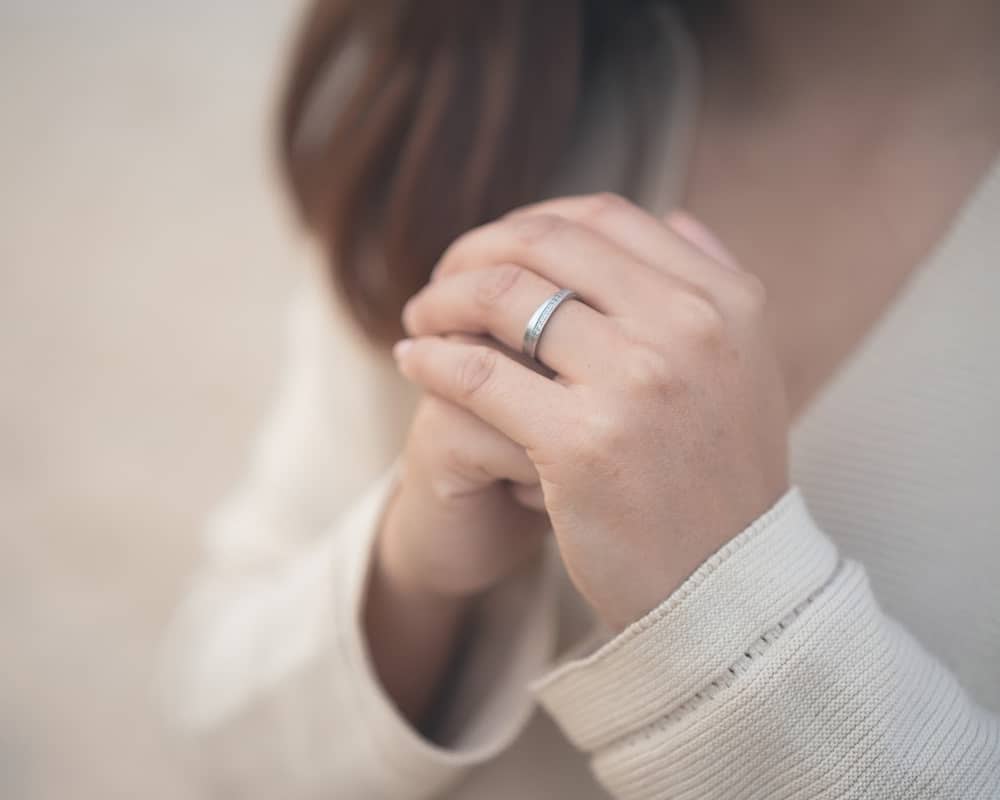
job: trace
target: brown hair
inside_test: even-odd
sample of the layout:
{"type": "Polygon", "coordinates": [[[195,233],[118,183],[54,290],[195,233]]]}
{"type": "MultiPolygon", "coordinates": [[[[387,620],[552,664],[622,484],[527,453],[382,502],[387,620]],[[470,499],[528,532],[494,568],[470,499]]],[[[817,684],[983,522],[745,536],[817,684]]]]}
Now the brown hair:
{"type": "Polygon", "coordinates": [[[282,167],[301,219],[324,247],[334,285],[368,338],[385,345],[400,336],[399,315],[404,302],[427,282],[431,268],[449,243],[461,233],[540,196],[572,134],[574,118],[592,76],[627,19],[650,0],[496,0],[484,3],[454,0],[313,0],[298,36],[280,108],[280,152],[282,167]],[[333,87],[332,77],[348,81],[347,87],[333,87]]]}

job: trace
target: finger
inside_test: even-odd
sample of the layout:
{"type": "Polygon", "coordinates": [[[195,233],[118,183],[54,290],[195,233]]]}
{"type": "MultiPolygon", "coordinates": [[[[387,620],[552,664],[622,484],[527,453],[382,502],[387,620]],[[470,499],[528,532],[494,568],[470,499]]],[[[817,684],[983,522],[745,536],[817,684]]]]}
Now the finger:
{"type": "MultiPolygon", "coordinates": [[[[428,395],[424,400],[436,420],[438,458],[445,459],[447,470],[460,482],[445,488],[449,491],[461,493],[481,488],[483,482],[503,481],[507,483],[511,495],[518,504],[527,509],[544,513],[546,509],[537,470],[524,448],[465,409],[441,398],[428,395]]],[[[462,337],[470,343],[493,342],[483,339],[477,342],[475,337],[462,337]]]]}
{"type": "Polygon", "coordinates": [[[449,340],[461,343],[484,346],[494,349],[527,368],[532,370],[541,375],[549,377],[550,370],[538,361],[530,358],[522,352],[506,345],[489,335],[465,333],[447,333],[442,335],[449,340]]]}
{"type": "MultiPolygon", "coordinates": [[[[552,199],[517,210],[510,215],[555,214],[588,227],[608,238],[635,256],[666,271],[712,295],[725,292],[734,270],[741,271],[733,257],[711,236],[714,246],[702,247],[708,238],[702,232],[706,230],[685,213],[679,215],[681,229],[675,231],[667,224],[625,199],[612,193],[552,199]],[[692,234],[696,225],[699,233],[692,234]]],[[[673,214],[667,220],[673,221],[673,214]]]]}
{"type": "Polygon", "coordinates": [[[694,217],[682,211],[674,211],[666,216],[666,224],[685,240],[722,265],[736,271],[742,270],[735,258],[716,236],[694,217]]]}
{"type": "MultiPolygon", "coordinates": [[[[457,331],[489,335],[513,350],[521,349],[526,325],[532,314],[559,290],[552,282],[516,265],[503,265],[449,275],[433,282],[414,297],[405,308],[403,318],[407,332],[414,336],[437,335],[457,331]]],[[[535,355],[538,360],[571,382],[585,381],[599,371],[605,372],[614,365],[620,334],[615,323],[583,303],[569,300],[560,305],[545,327],[535,355]]]]}
{"type": "Polygon", "coordinates": [[[496,265],[513,263],[529,269],[558,287],[573,289],[594,309],[615,316],[628,314],[639,300],[659,291],[663,282],[663,274],[600,233],[566,218],[554,215],[510,216],[479,228],[459,238],[443,255],[434,272],[434,280],[460,272],[496,265]]]}
{"type": "Polygon", "coordinates": [[[528,485],[515,484],[511,486],[511,493],[515,500],[522,506],[529,509],[540,512],[546,512],[547,510],[541,486],[538,484],[528,485]]]}
{"type": "Polygon", "coordinates": [[[438,397],[425,399],[435,422],[435,434],[432,446],[446,471],[469,483],[469,488],[479,488],[485,483],[504,480],[526,489],[538,485],[539,479],[536,468],[526,454],[525,449],[466,409],[438,397]]]}
{"type": "Polygon", "coordinates": [[[550,436],[557,435],[571,397],[569,389],[556,381],[549,380],[489,348],[451,341],[438,337],[423,337],[400,341],[392,352],[403,375],[434,395],[463,407],[523,447],[530,449],[545,444],[550,436]]]}

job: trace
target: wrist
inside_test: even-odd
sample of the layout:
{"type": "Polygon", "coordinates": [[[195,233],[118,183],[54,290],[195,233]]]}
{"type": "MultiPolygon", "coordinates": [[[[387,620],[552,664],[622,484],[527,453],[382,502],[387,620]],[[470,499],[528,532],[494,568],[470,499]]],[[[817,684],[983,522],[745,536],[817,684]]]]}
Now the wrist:
{"type": "Polygon", "coordinates": [[[415,727],[422,730],[436,702],[449,664],[455,657],[463,628],[470,619],[471,605],[460,597],[452,597],[427,589],[400,561],[392,532],[390,504],[374,544],[367,583],[364,607],[364,626],[372,661],[380,682],[403,716],[415,727]]]}
{"type": "Polygon", "coordinates": [[[446,613],[463,606],[472,598],[462,593],[445,591],[437,586],[421,567],[421,554],[413,552],[413,527],[418,516],[405,496],[401,487],[391,499],[375,543],[372,570],[377,576],[379,581],[390,587],[394,595],[406,598],[422,607],[433,609],[446,613]]]}

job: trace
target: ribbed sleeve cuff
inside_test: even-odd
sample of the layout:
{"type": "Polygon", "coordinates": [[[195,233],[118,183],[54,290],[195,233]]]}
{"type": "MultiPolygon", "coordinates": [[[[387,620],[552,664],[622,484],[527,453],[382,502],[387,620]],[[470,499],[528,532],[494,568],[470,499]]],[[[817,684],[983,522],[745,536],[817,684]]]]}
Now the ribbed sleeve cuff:
{"type": "Polygon", "coordinates": [[[707,561],[670,598],[591,655],[563,665],[534,683],[533,689],[542,704],[577,747],[592,752],[679,712],[720,682],[733,677],[740,662],[771,630],[777,630],[826,584],[837,569],[838,555],[833,543],[815,526],[798,488],[791,489],[773,507],[707,561]]]}
{"type": "Polygon", "coordinates": [[[557,620],[557,568],[548,551],[487,596],[480,605],[477,635],[464,661],[457,694],[449,705],[457,707],[458,723],[445,721],[449,732],[449,747],[438,746],[420,735],[397,710],[378,681],[362,633],[362,607],[371,553],[385,503],[395,486],[395,470],[379,483],[344,523],[352,528],[351,535],[339,540],[348,546],[338,554],[336,605],[340,655],[354,687],[356,722],[371,739],[384,767],[397,774],[401,790],[411,791],[413,786],[443,788],[456,779],[464,769],[489,760],[511,745],[525,726],[536,704],[527,686],[550,666],[555,647],[557,620]]]}

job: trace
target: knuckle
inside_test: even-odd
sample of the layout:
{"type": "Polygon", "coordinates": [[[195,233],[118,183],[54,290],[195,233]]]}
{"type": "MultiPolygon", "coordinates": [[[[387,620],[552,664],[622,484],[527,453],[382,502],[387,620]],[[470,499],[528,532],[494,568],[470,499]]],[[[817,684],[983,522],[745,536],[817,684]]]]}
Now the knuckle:
{"type": "Polygon", "coordinates": [[[471,229],[465,231],[458,235],[448,244],[443,253],[440,260],[441,264],[446,264],[454,259],[459,252],[464,248],[475,233],[475,229],[471,229]]]}
{"type": "Polygon", "coordinates": [[[507,296],[519,281],[523,274],[523,270],[515,264],[505,264],[483,272],[481,279],[475,289],[475,300],[480,309],[491,310],[500,304],[505,296],[507,296]]]}
{"type": "Polygon", "coordinates": [[[608,408],[599,412],[595,411],[586,416],[576,428],[577,433],[571,446],[572,454],[575,462],[590,469],[613,460],[616,453],[620,453],[627,445],[629,434],[628,417],[608,408]]]}
{"type": "Polygon", "coordinates": [[[479,238],[484,226],[466,230],[455,238],[445,249],[438,261],[433,273],[435,277],[445,276],[461,270],[466,252],[474,247],[479,238]]]}
{"type": "Polygon", "coordinates": [[[471,473],[476,471],[477,467],[469,452],[460,447],[453,445],[446,445],[441,448],[439,455],[439,477],[452,476],[467,476],[471,473]]]}
{"type": "Polygon", "coordinates": [[[433,497],[440,501],[449,501],[454,500],[468,493],[473,478],[467,465],[467,461],[457,454],[453,456],[443,454],[440,466],[428,478],[428,485],[433,497]]]}
{"type": "Polygon", "coordinates": [[[513,236],[522,246],[531,247],[565,229],[569,223],[565,218],[552,214],[524,214],[526,215],[511,218],[507,223],[513,236]]]}
{"type": "Polygon", "coordinates": [[[716,306],[709,300],[696,294],[687,292],[677,293],[671,304],[668,315],[673,332],[689,344],[716,344],[722,339],[725,329],[724,319],[716,306]]]}
{"type": "Polygon", "coordinates": [[[590,196],[589,201],[590,205],[589,209],[585,212],[586,218],[593,219],[616,215],[629,206],[628,201],[620,195],[609,191],[603,191],[590,196]]]}
{"type": "Polygon", "coordinates": [[[421,399],[412,423],[414,427],[419,427],[428,441],[439,443],[445,443],[454,439],[456,430],[464,430],[463,418],[457,415],[458,409],[451,403],[432,394],[424,394],[421,399]]]}
{"type": "Polygon", "coordinates": [[[484,387],[488,385],[496,370],[498,355],[496,351],[483,347],[476,347],[462,359],[459,366],[457,378],[457,389],[460,397],[467,399],[483,391],[484,387]]]}
{"type": "Polygon", "coordinates": [[[443,416],[442,411],[442,404],[437,399],[430,395],[425,395],[421,399],[414,415],[413,422],[413,427],[432,432],[439,428],[443,416]]]}
{"type": "Polygon", "coordinates": [[[641,391],[651,388],[662,388],[671,384],[674,378],[670,364],[666,355],[650,346],[642,345],[633,348],[625,361],[625,372],[624,382],[626,387],[632,391],[641,391]]]}
{"type": "Polygon", "coordinates": [[[745,273],[741,278],[738,294],[740,306],[743,310],[752,313],[759,313],[768,305],[768,295],[766,287],[762,280],[756,275],[752,273],[745,273]]]}

